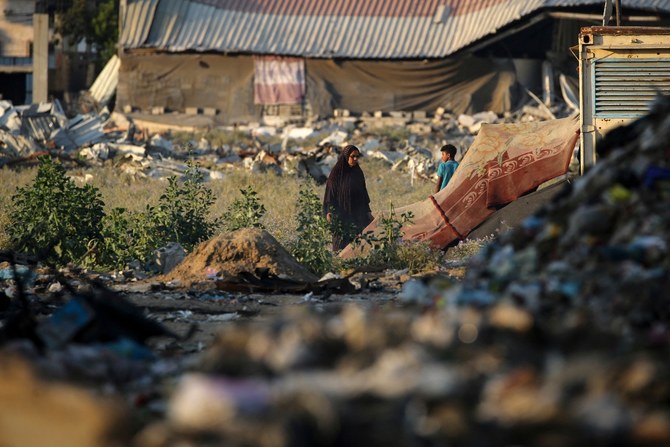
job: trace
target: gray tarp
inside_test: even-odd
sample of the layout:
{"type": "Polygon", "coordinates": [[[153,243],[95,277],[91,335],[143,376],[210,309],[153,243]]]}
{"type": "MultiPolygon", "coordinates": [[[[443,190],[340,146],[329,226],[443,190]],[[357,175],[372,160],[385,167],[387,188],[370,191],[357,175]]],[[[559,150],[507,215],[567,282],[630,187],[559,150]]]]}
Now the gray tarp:
{"type": "MultiPolygon", "coordinates": [[[[472,113],[485,110],[501,113],[512,108],[512,93],[515,83],[515,72],[511,62],[468,57],[460,60],[424,61],[342,61],[315,59],[306,59],[306,95],[313,112],[321,116],[330,116],[334,108],[348,109],[353,112],[433,110],[441,106],[456,113],[472,113]]],[[[218,120],[224,123],[254,120],[259,119],[259,109],[254,104],[253,84],[254,64],[252,56],[233,56],[209,54],[147,54],[123,56],[120,70],[117,102],[120,107],[128,105],[148,113],[154,106],[182,112],[188,107],[215,108],[219,111],[218,120]]]]}
{"type": "Polygon", "coordinates": [[[129,105],[144,112],[150,112],[153,107],[164,107],[169,110],[183,112],[187,107],[208,108],[217,108],[220,121],[230,123],[237,121],[253,121],[258,119],[254,98],[253,81],[254,65],[252,56],[237,56],[190,54],[153,54],[149,55],[123,55],[122,59],[117,94],[117,107],[129,105]]]}
{"type": "Polygon", "coordinates": [[[358,113],[366,111],[406,111],[421,110],[432,111],[441,106],[455,113],[472,113],[489,110],[499,113],[512,109],[512,90],[516,79],[513,64],[509,62],[469,57],[461,60],[421,61],[356,61],[308,60],[306,65],[307,81],[307,96],[313,110],[320,115],[328,114],[334,108],[345,108],[358,113]]]}

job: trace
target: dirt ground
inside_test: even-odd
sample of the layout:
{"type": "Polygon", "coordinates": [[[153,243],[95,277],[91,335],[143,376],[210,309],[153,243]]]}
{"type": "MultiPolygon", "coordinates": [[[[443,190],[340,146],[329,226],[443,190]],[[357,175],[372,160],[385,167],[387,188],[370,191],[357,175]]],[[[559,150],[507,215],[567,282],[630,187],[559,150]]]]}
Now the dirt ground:
{"type": "Polygon", "coordinates": [[[231,293],[218,291],[214,289],[207,291],[194,289],[151,291],[151,284],[125,285],[114,288],[126,299],[144,311],[146,316],[159,322],[169,330],[185,338],[177,339],[163,337],[149,340],[148,345],[158,352],[167,351],[174,355],[189,354],[201,352],[211,345],[217,334],[226,324],[235,321],[248,321],[263,324],[282,312],[290,311],[292,307],[299,308],[309,306],[315,307],[319,311],[337,313],[344,305],[353,304],[365,307],[386,306],[399,306],[397,295],[400,290],[400,283],[394,287],[376,291],[365,290],[354,294],[329,294],[323,295],[301,294],[231,293]]]}

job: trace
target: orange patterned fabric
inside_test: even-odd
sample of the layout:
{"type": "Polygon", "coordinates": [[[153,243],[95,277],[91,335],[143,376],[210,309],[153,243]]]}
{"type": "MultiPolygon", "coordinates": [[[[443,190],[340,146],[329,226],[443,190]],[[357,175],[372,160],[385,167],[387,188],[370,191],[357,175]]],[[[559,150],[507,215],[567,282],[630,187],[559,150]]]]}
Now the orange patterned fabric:
{"type": "MultiPolygon", "coordinates": [[[[395,210],[396,216],[409,212],[413,214],[413,221],[402,228],[405,240],[430,241],[432,246],[443,248],[465,237],[497,209],[533,190],[542,183],[566,173],[577,141],[579,124],[578,116],[549,121],[506,124],[484,124],[472,145],[467,151],[453,177],[446,187],[426,200],[395,210]]],[[[378,231],[379,216],[363,231],[378,231]]],[[[341,252],[341,257],[352,257],[355,253],[351,246],[341,252]]]]}

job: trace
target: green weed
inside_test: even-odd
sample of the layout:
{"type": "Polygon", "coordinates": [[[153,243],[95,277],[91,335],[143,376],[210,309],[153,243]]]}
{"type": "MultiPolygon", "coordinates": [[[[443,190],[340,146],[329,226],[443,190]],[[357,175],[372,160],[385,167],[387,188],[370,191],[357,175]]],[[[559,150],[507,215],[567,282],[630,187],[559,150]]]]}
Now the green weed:
{"type": "Polygon", "coordinates": [[[175,176],[168,178],[168,185],[157,206],[148,208],[146,213],[153,219],[157,233],[156,237],[161,246],[170,242],[177,242],[189,251],[198,243],[208,239],[216,233],[220,224],[219,219],[210,221],[208,217],[211,206],[214,201],[213,193],[203,182],[203,175],[198,168],[190,159],[182,182],[175,176]]]}
{"type": "MultiPolygon", "coordinates": [[[[361,248],[364,255],[352,261],[353,267],[362,265],[373,266],[379,266],[396,269],[407,269],[412,273],[438,269],[444,254],[442,250],[433,248],[426,242],[404,241],[402,229],[404,225],[411,224],[414,217],[411,212],[403,213],[398,217],[392,203],[389,212],[381,214],[379,218],[379,228],[375,231],[368,231],[358,236],[353,243],[355,247],[361,248]]],[[[346,263],[343,267],[352,267],[346,263]]]]}
{"type": "MultiPolygon", "coordinates": [[[[133,259],[146,260],[153,250],[176,238],[172,219],[183,222],[175,228],[188,228],[190,210],[195,210],[200,222],[207,222],[204,226],[196,225],[194,233],[212,235],[221,230],[229,230],[226,219],[208,219],[207,216],[223,216],[226,212],[230,218],[235,209],[252,209],[251,218],[240,219],[233,227],[260,225],[266,229],[285,247],[297,247],[304,239],[296,230],[301,224],[301,199],[309,190],[314,196],[309,199],[315,203],[323,196],[324,187],[292,175],[278,175],[273,172],[253,173],[240,168],[226,170],[223,178],[204,184],[200,180],[188,182],[186,174],[183,181],[147,177],[139,178],[121,173],[113,161],[101,167],[71,171],[79,176],[92,174],[91,185],[100,192],[105,212],[101,229],[102,237],[92,249],[96,262],[109,266],[121,266],[133,259]],[[229,193],[242,190],[249,191],[247,199],[229,193]],[[153,217],[157,212],[162,215],[162,230],[153,217]],[[212,193],[197,193],[206,186],[212,193]],[[204,203],[209,203],[208,213],[204,213],[204,203]],[[189,183],[193,190],[184,189],[189,183]]],[[[411,186],[408,176],[390,170],[388,165],[379,160],[365,159],[362,165],[367,181],[373,214],[380,214],[379,204],[392,202],[404,206],[429,197],[433,186],[430,182],[419,179],[411,186]]],[[[37,167],[18,170],[0,169],[0,183],[6,191],[25,186],[36,178],[37,167]]],[[[0,220],[0,248],[9,248],[10,210],[10,195],[0,193],[0,211],[5,211],[0,220]]],[[[188,235],[190,231],[178,230],[181,242],[200,239],[188,235]]],[[[326,247],[330,245],[330,236],[325,236],[323,242],[326,247]]],[[[399,247],[400,253],[419,248],[399,247]]]]}
{"type": "Polygon", "coordinates": [[[298,225],[296,229],[297,240],[292,244],[290,251],[297,261],[314,273],[320,276],[332,269],[333,263],[333,256],[329,248],[331,236],[330,226],[323,213],[321,200],[309,187],[305,186],[300,191],[298,202],[298,225]]]}
{"type": "Polygon", "coordinates": [[[36,179],[32,184],[17,188],[16,194],[12,197],[9,209],[9,220],[6,226],[10,248],[17,251],[31,255],[35,255],[48,262],[61,266],[70,262],[86,264],[90,249],[101,236],[102,221],[104,216],[103,204],[99,191],[91,185],[77,186],[65,173],[65,168],[48,157],[41,157],[36,179]]]}
{"type": "Polygon", "coordinates": [[[266,212],[266,208],[260,201],[257,193],[250,185],[249,187],[240,190],[242,197],[235,199],[223,216],[223,224],[226,230],[233,231],[243,228],[264,228],[261,220],[266,212]]]}

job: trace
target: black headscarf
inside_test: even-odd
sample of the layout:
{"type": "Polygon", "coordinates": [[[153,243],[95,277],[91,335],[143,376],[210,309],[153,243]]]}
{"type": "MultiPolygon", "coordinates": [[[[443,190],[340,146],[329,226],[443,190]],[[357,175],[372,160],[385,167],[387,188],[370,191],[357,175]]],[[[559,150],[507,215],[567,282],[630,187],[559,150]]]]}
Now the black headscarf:
{"type": "Polygon", "coordinates": [[[364,175],[359,165],[349,166],[348,159],[353,151],[361,152],[355,145],[347,145],[340,155],[327,180],[324,198],[324,213],[333,212],[345,223],[355,225],[359,231],[369,224],[369,215],[370,209],[369,204],[370,200],[367,190],[364,175]]]}

